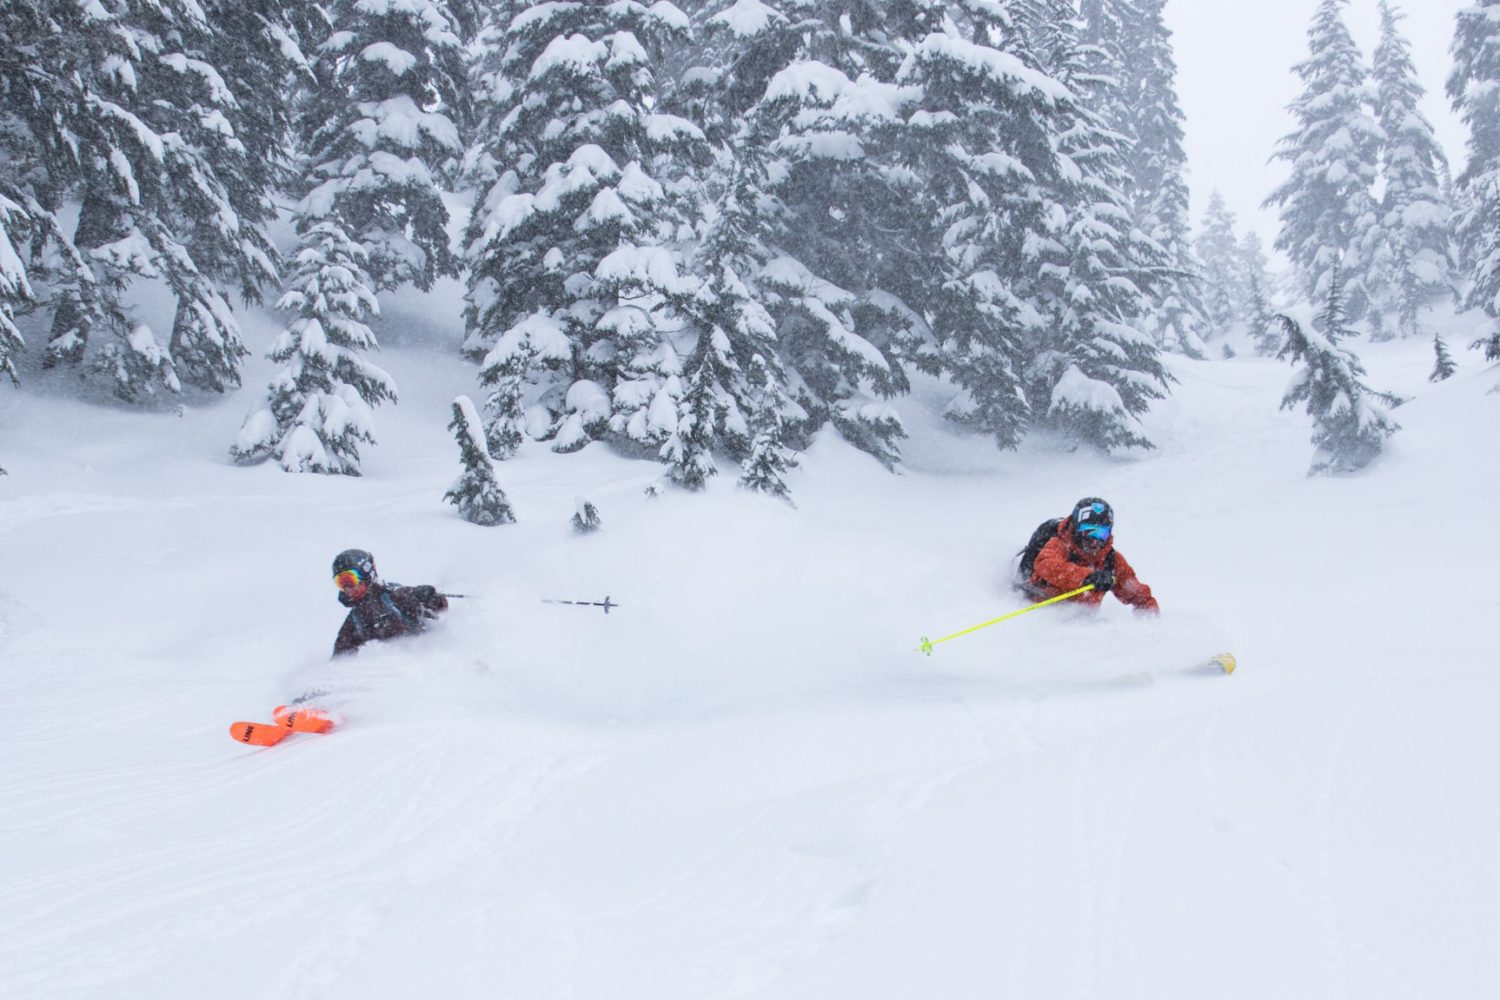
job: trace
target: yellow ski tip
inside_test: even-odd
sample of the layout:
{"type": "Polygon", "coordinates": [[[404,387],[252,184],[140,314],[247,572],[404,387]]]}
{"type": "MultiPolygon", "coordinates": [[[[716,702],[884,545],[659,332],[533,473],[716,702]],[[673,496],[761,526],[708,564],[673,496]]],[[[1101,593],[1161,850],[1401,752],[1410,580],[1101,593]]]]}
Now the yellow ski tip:
{"type": "Polygon", "coordinates": [[[1217,654],[1211,658],[1210,662],[1218,664],[1222,669],[1225,674],[1232,674],[1236,671],[1237,663],[1236,658],[1231,654],[1226,652],[1217,654]]]}

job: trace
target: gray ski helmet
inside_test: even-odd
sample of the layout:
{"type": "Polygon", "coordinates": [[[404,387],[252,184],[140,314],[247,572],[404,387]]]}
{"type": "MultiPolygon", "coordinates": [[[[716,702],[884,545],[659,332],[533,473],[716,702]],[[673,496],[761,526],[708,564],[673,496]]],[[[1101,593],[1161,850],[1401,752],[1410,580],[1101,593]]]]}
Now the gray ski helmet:
{"type": "Polygon", "coordinates": [[[376,577],[375,563],[372,555],[366,551],[358,549],[349,549],[339,553],[334,559],[332,566],[332,574],[336,575],[346,570],[352,569],[358,572],[363,579],[370,580],[376,577]]]}

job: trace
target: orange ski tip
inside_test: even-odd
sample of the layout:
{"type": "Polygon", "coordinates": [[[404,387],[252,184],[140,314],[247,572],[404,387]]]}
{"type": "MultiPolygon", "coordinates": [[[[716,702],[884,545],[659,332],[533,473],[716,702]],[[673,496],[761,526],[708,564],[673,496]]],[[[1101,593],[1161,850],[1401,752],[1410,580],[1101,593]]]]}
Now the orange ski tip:
{"type": "Polygon", "coordinates": [[[317,709],[292,709],[284,705],[274,708],[273,716],[277,724],[295,732],[324,733],[333,727],[334,721],[327,712],[317,709]]]}
{"type": "Polygon", "coordinates": [[[235,740],[249,745],[262,746],[275,745],[291,733],[291,729],[275,724],[244,722],[236,722],[229,727],[230,734],[235,740]]]}

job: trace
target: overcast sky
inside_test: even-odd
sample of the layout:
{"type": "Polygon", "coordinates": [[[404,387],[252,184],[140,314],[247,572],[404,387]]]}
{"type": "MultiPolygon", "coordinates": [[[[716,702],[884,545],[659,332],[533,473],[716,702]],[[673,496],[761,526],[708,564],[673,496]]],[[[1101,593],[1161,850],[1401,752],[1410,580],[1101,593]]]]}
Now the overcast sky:
{"type": "MultiPolygon", "coordinates": [[[[1270,251],[1279,223],[1275,210],[1263,210],[1258,205],[1288,173],[1284,162],[1267,163],[1278,140],[1295,126],[1286,106],[1299,94],[1300,82],[1291,67],[1307,58],[1307,30],[1319,0],[1167,0],[1165,13],[1178,65],[1178,89],[1184,114],[1192,199],[1191,220],[1196,231],[1212,190],[1218,189],[1237,218],[1240,231],[1255,228],[1270,251]]],[[[1443,88],[1452,63],[1448,52],[1457,11],[1472,4],[1467,0],[1394,0],[1394,5],[1408,14],[1400,27],[1410,41],[1419,78],[1427,90],[1423,106],[1456,173],[1463,164],[1465,130],[1449,105],[1443,88]]],[[[1378,0],[1349,0],[1345,19],[1368,65],[1379,35],[1378,0]]]]}

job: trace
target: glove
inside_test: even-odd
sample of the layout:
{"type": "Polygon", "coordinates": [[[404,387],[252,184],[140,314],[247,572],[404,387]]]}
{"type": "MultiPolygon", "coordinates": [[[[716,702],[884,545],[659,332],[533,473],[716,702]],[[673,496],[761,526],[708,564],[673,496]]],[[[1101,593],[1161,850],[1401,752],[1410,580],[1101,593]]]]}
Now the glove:
{"type": "Polygon", "coordinates": [[[1115,582],[1114,573],[1108,569],[1096,569],[1083,579],[1083,584],[1092,585],[1095,591],[1102,594],[1112,590],[1115,582]]]}
{"type": "Polygon", "coordinates": [[[411,588],[411,593],[416,599],[425,604],[433,602],[437,598],[438,594],[434,586],[428,585],[419,585],[411,588]]]}

